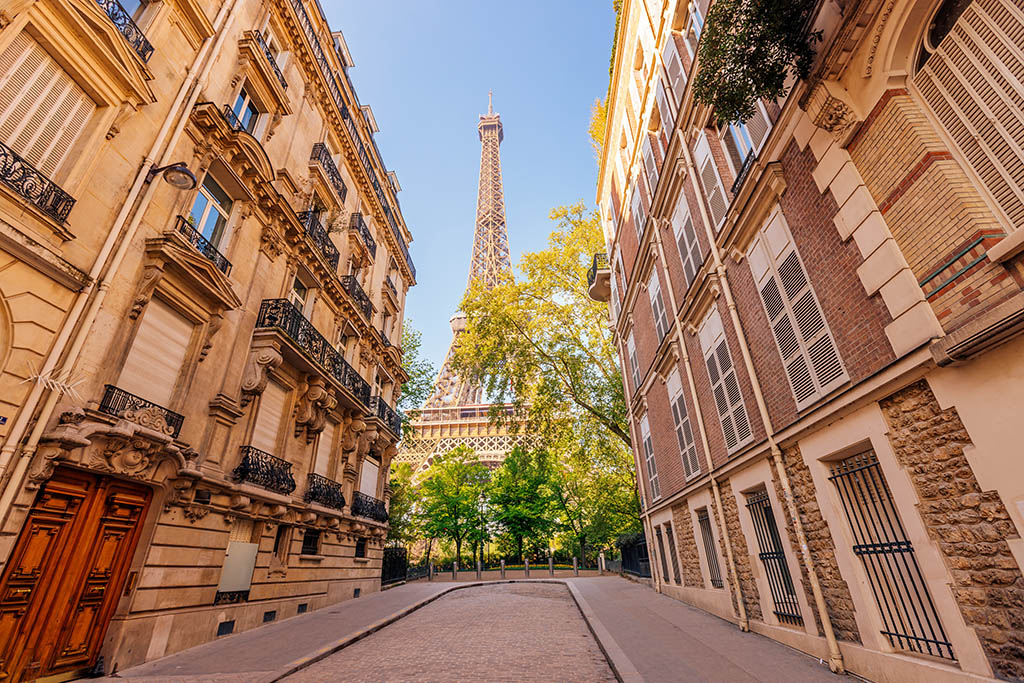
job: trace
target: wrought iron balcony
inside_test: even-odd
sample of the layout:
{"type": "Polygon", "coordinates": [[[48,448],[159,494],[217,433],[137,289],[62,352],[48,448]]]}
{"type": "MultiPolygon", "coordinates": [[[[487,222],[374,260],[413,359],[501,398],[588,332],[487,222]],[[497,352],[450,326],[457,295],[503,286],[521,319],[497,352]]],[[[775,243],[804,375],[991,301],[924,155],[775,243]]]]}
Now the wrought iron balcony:
{"type": "Polygon", "coordinates": [[[311,211],[306,211],[298,213],[298,218],[303,225],[307,235],[317,247],[333,269],[337,268],[340,256],[338,249],[329,238],[329,235],[322,225],[317,214],[311,211]]]}
{"type": "Polygon", "coordinates": [[[351,275],[346,275],[341,277],[342,288],[350,295],[355,302],[357,307],[364,315],[368,320],[371,316],[372,310],[372,304],[369,297],[364,291],[355,277],[351,275]]]}
{"type": "Polygon", "coordinates": [[[23,198],[29,201],[44,213],[59,223],[63,224],[74,205],[76,200],[6,145],[0,142],[0,180],[23,198]]]}
{"type": "Polygon", "coordinates": [[[231,128],[237,131],[245,131],[246,129],[240,120],[237,115],[229,105],[225,104],[222,111],[224,117],[231,128]]]}
{"type": "Polygon", "coordinates": [[[107,15],[125,39],[143,61],[147,63],[155,50],[143,33],[132,19],[130,14],[115,0],[96,0],[97,4],[107,15]]]}
{"type": "Polygon", "coordinates": [[[177,231],[183,235],[199,252],[213,263],[222,272],[226,275],[230,275],[231,264],[187,219],[179,215],[176,220],[177,231]]]}
{"type": "Polygon", "coordinates": [[[340,201],[344,202],[347,196],[347,189],[326,145],[318,142],[313,145],[310,159],[319,163],[326,174],[340,201]]]}
{"type": "Polygon", "coordinates": [[[259,46],[263,52],[277,79],[284,90],[287,90],[288,85],[277,63],[273,54],[266,43],[261,33],[257,31],[247,31],[259,46]]]}
{"type": "Polygon", "coordinates": [[[99,411],[109,415],[127,420],[148,428],[167,434],[176,439],[180,432],[184,420],[183,416],[168,409],[133,394],[108,383],[99,406],[99,411]]]}
{"type": "Polygon", "coordinates": [[[292,467],[291,463],[251,446],[241,446],[242,459],[232,473],[232,478],[237,481],[251,483],[266,489],[287,495],[294,491],[296,486],[292,473],[292,467]]]}
{"type": "Polygon", "coordinates": [[[402,432],[401,429],[403,418],[402,414],[389,406],[383,398],[379,396],[373,396],[370,407],[375,414],[393,434],[400,436],[402,432]]]}
{"type": "Polygon", "coordinates": [[[381,328],[380,333],[382,339],[383,347],[388,348],[392,346],[392,344],[388,337],[386,332],[381,328]]]}
{"type": "Polygon", "coordinates": [[[593,262],[591,267],[587,272],[588,294],[592,300],[599,301],[607,301],[610,294],[610,272],[608,259],[606,254],[602,253],[596,253],[593,258],[593,262]]]}
{"type": "Polygon", "coordinates": [[[753,164],[756,159],[756,155],[751,151],[746,157],[730,190],[730,192],[734,195],[739,191],[747,177],[753,164]]]}
{"type": "Polygon", "coordinates": [[[318,474],[310,473],[307,478],[307,489],[304,495],[305,502],[315,502],[335,509],[342,510],[346,504],[341,484],[318,474]]]}
{"type": "Polygon", "coordinates": [[[376,254],[377,246],[363,218],[362,214],[357,212],[352,214],[350,222],[350,229],[354,231],[359,235],[370,254],[371,258],[375,258],[376,254]]]}
{"type": "Polygon", "coordinates": [[[383,523],[388,521],[388,512],[383,501],[357,491],[353,495],[351,511],[353,515],[366,518],[383,523]]]}
{"type": "Polygon", "coordinates": [[[398,299],[398,291],[394,282],[390,276],[386,276],[384,281],[385,285],[394,297],[397,302],[398,299]]]}
{"type": "Polygon", "coordinates": [[[276,328],[282,331],[314,362],[321,366],[328,374],[349,391],[365,406],[369,407],[370,399],[370,386],[288,299],[269,299],[262,302],[256,324],[256,328],[276,328]]]}

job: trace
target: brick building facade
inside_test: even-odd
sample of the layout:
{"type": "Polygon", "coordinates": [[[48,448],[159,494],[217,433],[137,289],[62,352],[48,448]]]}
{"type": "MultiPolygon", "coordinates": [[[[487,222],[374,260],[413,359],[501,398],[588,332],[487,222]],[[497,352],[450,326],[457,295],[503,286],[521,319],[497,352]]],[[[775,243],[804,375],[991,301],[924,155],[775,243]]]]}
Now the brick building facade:
{"type": "Polygon", "coordinates": [[[692,84],[710,2],[627,0],[621,5],[598,190],[608,248],[607,263],[590,271],[591,296],[608,302],[620,353],[656,589],[872,680],[1024,678],[1024,541],[1024,472],[1014,440],[1024,395],[1024,128],[1024,12],[1014,0],[841,0],[819,3],[808,29],[822,31],[811,73],[778,102],[760,102],[752,119],[728,125],[693,97],[692,84]]]}

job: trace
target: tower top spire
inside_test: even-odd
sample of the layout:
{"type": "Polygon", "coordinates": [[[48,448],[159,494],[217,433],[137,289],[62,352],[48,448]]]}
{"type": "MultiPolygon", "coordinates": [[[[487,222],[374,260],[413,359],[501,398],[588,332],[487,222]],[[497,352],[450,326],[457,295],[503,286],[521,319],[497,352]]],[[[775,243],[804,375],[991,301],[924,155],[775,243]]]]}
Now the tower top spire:
{"type": "Polygon", "coordinates": [[[489,90],[489,94],[488,96],[489,100],[488,107],[488,115],[493,115],[493,106],[492,101],[493,93],[494,92],[489,90]]]}

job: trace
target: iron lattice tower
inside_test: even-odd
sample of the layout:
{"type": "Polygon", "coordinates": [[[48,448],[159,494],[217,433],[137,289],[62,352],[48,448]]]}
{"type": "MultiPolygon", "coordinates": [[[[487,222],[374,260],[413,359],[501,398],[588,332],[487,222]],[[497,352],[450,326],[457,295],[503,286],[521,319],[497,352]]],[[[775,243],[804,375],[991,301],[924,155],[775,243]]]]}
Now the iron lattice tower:
{"type": "MultiPolygon", "coordinates": [[[[491,404],[482,403],[482,388],[460,378],[451,365],[453,356],[460,343],[466,320],[462,313],[457,313],[450,320],[453,335],[442,367],[430,396],[425,403],[418,419],[413,422],[413,434],[403,441],[403,447],[395,460],[413,463],[421,470],[429,466],[435,456],[446,453],[458,445],[466,445],[473,449],[479,459],[493,466],[499,464],[513,447],[529,438],[489,423],[488,414],[491,404]]],[[[480,116],[477,128],[481,145],[481,154],[473,246],[467,288],[476,280],[492,288],[511,272],[499,148],[503,138],[503,127],[499,115],[493,112],[492,97],[489,93],[488,114],[480,116]]]]}

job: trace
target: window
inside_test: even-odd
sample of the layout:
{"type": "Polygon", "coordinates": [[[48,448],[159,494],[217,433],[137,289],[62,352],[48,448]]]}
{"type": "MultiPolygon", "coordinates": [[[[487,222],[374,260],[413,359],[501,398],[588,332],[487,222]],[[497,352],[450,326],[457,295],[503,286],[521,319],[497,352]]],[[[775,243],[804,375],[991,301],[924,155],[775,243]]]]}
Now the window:
{"type": "Polygon", "coordinates": [[[360,479],[359,491],[364,494],[371,497],[376,497],[380,467],[380,463],[377,459],[370,457],[366,457],[363,461],[360,479]]]}
{"type": "Polygon", "coordinates": [[[969,168],[1013,229],[1024,229],[1024,150],[1021,146],[1021,103],[1024,99],[1024,62],[1021,55],[1020,0],[946,0],[937,10],[923,38],[913,86],[932,111],[969,168]]]}
{"type": "Polygon", "coordinates": [[[700,473],[700,468],[692,426],[689,418],[678,369],[676,369],[668,376],[667,390],[685,476],[687,481],[700,473]]]}
{"type": "Polygon", "coordinates": [[[288,296],[289,301],[301,312],[305,313],[307,303],[309,296],[309,290],[297,275],[293,280],[292,286],[288,296]]]}
{"type": "Polygon", "coordinates": [[[650,496],[652,501],[657,500],[660,496],[660,487],[652,440],[647,415],[645,414],[641,421],[641,428],[642,446],[647,469],[650,496]]]}
{"type": "Polygon", "coordinates": [[[682,585],[679,562],[672,526],[670,523],[665,525],[665,534],[673,571],[674,583],[677,585],[682,585]]]}
{"type": "Polygon", "coordinates": [[[282,564],[287,564],[290,547],[291,537],[291,526],[279,525],[276,532],[273,548],[273,554],[282,564]]]}
{"type": "Polygon", "coordinates": [[[211,175],[207,174],[195,198],[190,215],[190,222],[194,228],[216,248],[220,246],[230,217],[233,201],[211,175]]]}
{"type": "Polygon", "coordinates": [[[692,285],[697,273],[703,264],[704,258],[696,233],[693,221],[685,195],[681,192],[672,220],[672,225],[682,264],[686,281],[688,287],[692,285]]]}
{"type": "Polygon", "coordinates": [[[634,392],[640,387],[640,370],[636,351],[635,340],[631,331],[627,341],[627,353],[633,385],[634,392]]]}
{"type": "Polygon", "coordinates": [[[651,142],[649,135],[645,135],[641,148],[641,155],[646,174],[648,185],[653,196],[658,184],[659,173],[651,142]]]}
{"type": "Polygon", "coordinates": [[[618,320],[620,313],[620,303],[618,291],[616,271],[613,269],[610,276],[611,294],[612,321],[614,324],[618,320]]]}
{"type": "Polygon", "coordinates": [[[661,526],[655,526],[655,531],[658,548],[658,554],[660,557],[660,561],[662,572],[662,581],[666,583],[670,582],[666,555],[666,551],[663,538],[663,534],[661,526]]]}
{"type": "Polygon", "coordinates": [[[321,531],[316,529],[304,529],[301,550],[301,555],[320,555],[321,531]]]}
{"type": "Polygon", "coordinates": [[[673,128],[674,123],[663,82],[659,79],[656,86],[655,97],[656,105],[659,113],[660,125],[666,136],[670,136],[673,128]]]}
{"type": "Polygon", "coordinates": [[[764,567],[774,605],[774,613],[780,622],[792,625],[803,624],[793,582],[789,570],[767,491],[762,490],[747,496],[747,507],[752,519],[759,550],[759,557],[764,567]]]}
{"type": "Polygon", "coordinates": [[[663,59],[669,83],[674,99],[675,108],[678,109],[686,89],[686,75],[672,35],[670,33],[663,54],[663,59]]]}
{"type": "Polygon", "coordinates": [[[723,582],[716,552],[715,545],[707,508],[704,508],[697,511],[698,524],[702,539],[711,582],[712,586],[716,588],[723,588],[723,582]]]}
{"type": "Polygon", "coordinates": [[[631,210],[638,242],[642,237],[646,220],[646,212],[641,195],[642,190],[641,186],[642,182],[638,179],[633,185],[631,197],[631,210]]]}
{"type": "Polygon", "coordinates": [[[728,210],[728,202],[726,191],[714,161],[706,134],[702,132],[698,140],[696,148],[696,163],[712,221],[717,233],[720,228],[728,210]]]}
{"type": "Polygon", "coordinates": [[[781,210],[777,206],[748,249],[748,261],[775,339],[798,409],[802,409],[846,382],[849,378],[838,354],[837,348],[798,254],[781,210]]]}
{"type": "Polygon", "coordinates": [[[726,124],[723,131],[723,140],[724,146],[728,153],[736,175],[739,176],[744,163],[752,156],[759,152],[771,129],[772,124],[762,103],[758,102],[756,106],[754,115],[745,122],[726,124]]]}
{"type": "Polygon", "coordinates": [[[22,32],[15,37],[11,43],[0,55],[0,140],[46,176],[53,178],[69,155],[70,151],[83,132],[96,107],[95,103],[28,32],[22,32]]]}
{"type": "Polygon", "coordinates": [[[701,328],[699,334],[702,349],[711,384],[715,403],[728,452],[733,453],[752,439],[752,432],[735,370],[728,347],[720,314],[716,308],[712,308],[701,328]]]}
{"type": "Polygon", "coordinates": [[[236,99],[233,110],[242,129],[251,134],[255,135],[256,127],[260,117],[260,112],[244,85],[236,99]]]}
{"type": "Polygon", "coordinates": [[[356,541],[354,556],[357,558],[366,558],[366,548],[367,542],[365,538],[358,538],[356,541]]]}
{"type": "Polygon", "coordinates": [[[655,266],[652,270],[651,276],[648,285],[648,294],[658,336],[659,342],[663,340],[669,329],[669,322],[667,316],[657,271],[655,266]]]}
{"type": "Polygon", "coordinates": [[[327,476],[330,461],[330,457],[334,448],[334,440],[337,428],[337,423],[330,419],[326,419],[322,430],[318,438],[316,453],[313,471],[316,475],[327,476]]]}
{"type": "Polygon", "coordinates": [[[874,451],[869,450],[833,464],[830,479],[836,487],[854,539],[853,553],[860,559],[872,588],[884,627],[883,633],[892,647],[955,660],[951,644],[945,633],[901,518],[874,451]]]}
{"type": "Polygon", "coordinates": [[[165,407],[172,405],[172,398],[194,331],[194,324],[184,318],[155,296],[147,304],[131,347],[120,374],[117,385],[124,390],[165,407]]]}
{"type": "Polygon", "coordinates": [[[689,6],[689,15],[684,32],[684,38],[691,61],[696,57],[698,45],[704,22],[703,16],[700,9],[696,4],[691,2],[689,6]]]}
{"type": "Polygon", "coordinates": [[[259,405],[250,445],[259,450],[273,454],[278,450],[278,437],[288,401],[288,393],[287,389],[274,380],[268,380],[265,388],[259,399],[259,405]]]}

